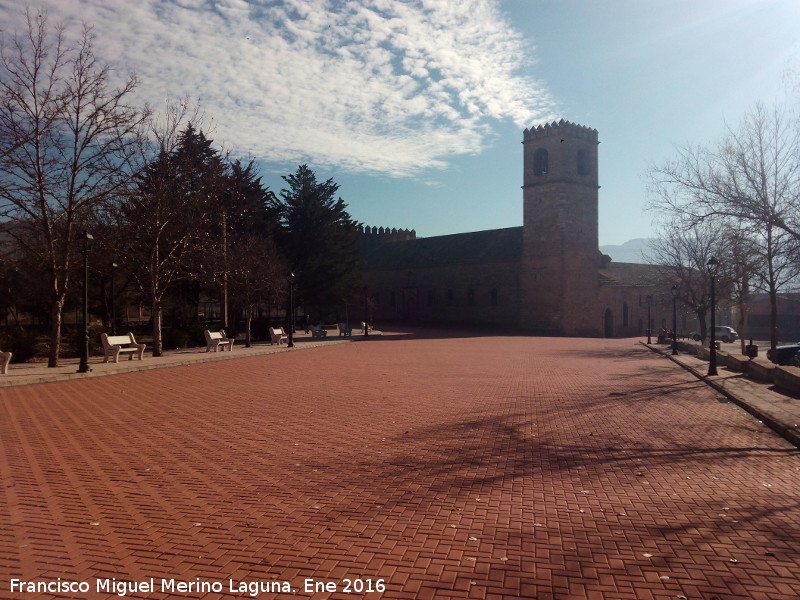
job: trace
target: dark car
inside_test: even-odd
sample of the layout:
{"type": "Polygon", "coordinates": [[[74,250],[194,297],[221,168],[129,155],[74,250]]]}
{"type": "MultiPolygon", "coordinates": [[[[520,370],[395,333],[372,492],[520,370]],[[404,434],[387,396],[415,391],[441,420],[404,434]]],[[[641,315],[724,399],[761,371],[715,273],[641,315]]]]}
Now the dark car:
{"type": "Polygon", "coordinates": [[[772,362],[779,365],[800,366],[800,341],[799,343],[788,345],[778,346],[774,349],[767,350],[767,358],[772,362]]]}

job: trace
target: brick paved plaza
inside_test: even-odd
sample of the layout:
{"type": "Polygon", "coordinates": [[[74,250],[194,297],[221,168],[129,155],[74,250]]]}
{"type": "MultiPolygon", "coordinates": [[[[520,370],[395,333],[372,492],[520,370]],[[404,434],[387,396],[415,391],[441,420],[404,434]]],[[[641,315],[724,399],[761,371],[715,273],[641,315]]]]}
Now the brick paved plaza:
{"type": "Polygon", "coordinates": [[[800,598],[800,456],[795,448],[674,364],[629,340],[410,336],[399,335],[304,351],[0,390],[0,599],[115,598],[114,592],[97,592],[97,585],[140,585],[128,598],[252,598],[257,584],[282,586],[257,598],[358,598],[372,585],[370,599],[450,598],[788,600],[800,598]],[[53,594],[11,590],[11,579],[19,586],[52,583],[53,594]],[[334,585],[338,591],[304,592],[306,578],[322,590],[334,585]],[[90,591],[64,591],[83,582],[90,591]]]}

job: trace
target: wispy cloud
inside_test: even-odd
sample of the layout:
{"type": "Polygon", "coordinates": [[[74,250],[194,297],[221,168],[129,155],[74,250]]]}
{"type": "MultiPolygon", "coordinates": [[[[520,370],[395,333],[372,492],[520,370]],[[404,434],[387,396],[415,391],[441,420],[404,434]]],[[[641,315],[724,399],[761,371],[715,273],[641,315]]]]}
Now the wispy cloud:
{"type": "MultiPolygon", "coordinates": [[[[510,120],[522,127],[551,116],[553,102],[544,85],[523,74],[532,60],[533,48],[513,29],[494,0],[285,0],[281,2],[262,0],[50,0],[44,3],[51,19],[78,28],[81,21],[94,25],[98,55],[107,62],[140,75],[140,96],[155,106],[162,105],[165,97],[200,96],[204,110],[215,119],[214,138],[237,150],[269,161],[286,162],[309,161],[316,165],[335,165],[351,171],[405,176],[445,165],[451,156],[481,152],[498,120],[510,120]]],[[[18,5],[0,0],[0,15],[10,31],[21,26],[18,5]]]]}

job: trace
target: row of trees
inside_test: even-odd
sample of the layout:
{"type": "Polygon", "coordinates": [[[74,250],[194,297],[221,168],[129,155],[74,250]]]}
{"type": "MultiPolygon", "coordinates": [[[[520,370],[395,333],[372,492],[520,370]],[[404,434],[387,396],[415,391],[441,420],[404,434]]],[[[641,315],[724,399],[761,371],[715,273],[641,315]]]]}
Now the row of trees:
{"type": "Polygon", "coordinates": [[[132,103],[137,80],[132,75],[117,85],[111,69],[94,55],[91,28],[85,27],[76,44],[68,44],[62,27],[49,28],[46,15],[27,12],[27,31],[3,37],[0,52],[0,225],[4,238],[3,267],[18,284],[25,282],[38,289],[49,305],[50,341],[48,365],[57,367],[61,350],[63,317],[80,252],[77,236],[88,229],[96,238],[91,252],[114,262],[152,310],[154,355],[161,355],[164,299],[177,284],[190,282],[220,291],[223,325],[227,325],[232,300],[246,312],[248,325],[258,304],[281,302],[290,270],[296,273],[300,297],[308,304],[331,304],[343,299],[357,274],[357,230],[333,181],[320,182],[305,164],[284,178],[287,186],[278,196],[263,185],[252,160],[246,163],[218,150],[200,128],[202,116],[186,102],[172,102],[161,113],[132,103]]]}
{"type": "Polygon", "coordinates": [[[757,104],[715,144],[679,147],[674,160],[652,169],[649,175],[652,194],[651,208],[659,215],[658,226],[661,236],[655,243],[652,259],[664,267],[664,276],[675,278],[680,286],[682,301],[697,315],[705,338],[705,317],[710,308],[709,285],[711,274],[717,277],[719,296],[739,306],[740,330],[744,330],[747,302],[753,290],[767,293],[771,304],[770,341],[772,348],[777,344],[777,301],[779,292],[800,275],[800,118],[787,107],[757,104]],[[717,258],[720,267],[708,266],[710,256],[717,258]]]}

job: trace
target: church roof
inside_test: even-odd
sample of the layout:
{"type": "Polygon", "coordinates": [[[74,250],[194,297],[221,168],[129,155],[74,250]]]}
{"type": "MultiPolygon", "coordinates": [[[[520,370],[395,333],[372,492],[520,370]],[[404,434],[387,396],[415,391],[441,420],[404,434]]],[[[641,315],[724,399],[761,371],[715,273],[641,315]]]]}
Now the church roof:
{"type": "Polygon", "coordinates": [[[372,269],[415,268],[465,263],[488,262],[515,262],[521,260],[523,228],[519,227],[508,228],[456,234],[385,243],[364,256],[365,268],[372,269]]]}
{"type": "Polygon", "coordinates": [[[603,268],[599,270],[600,285],[612,286],[616,285],[623,286],[644,286],[657,284],[663,277],[663,267],[647,264],[610,262],[603,268]]]}

